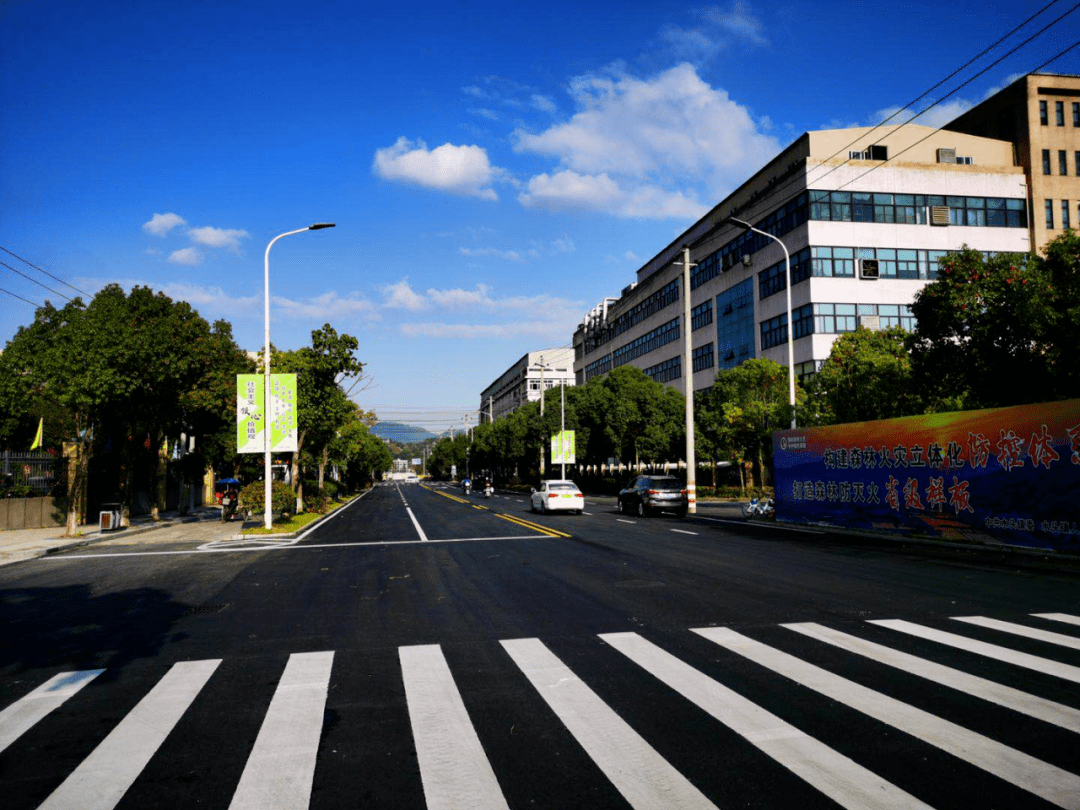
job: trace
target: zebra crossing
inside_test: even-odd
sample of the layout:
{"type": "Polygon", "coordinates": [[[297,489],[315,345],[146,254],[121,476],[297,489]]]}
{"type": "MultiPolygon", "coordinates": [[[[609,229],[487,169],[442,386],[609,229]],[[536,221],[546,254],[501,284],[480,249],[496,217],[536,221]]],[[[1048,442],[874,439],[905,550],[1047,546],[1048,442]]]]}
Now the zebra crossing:
{"type": "MultiPolygon", "coordinates": [[[[862,661],[1031,722],[1049,734],[1080,735],[1080,665],[1080,616],[1041,612],[1010,621],[980,616],[949,616],[942,628],[901,619],[877,619],[837,628],[811,622],[775,625],[772,631],[828,653],[804,657],[753,637],[753,633],[722,626],[686,627],[687,645],[702,640],[749,671],[785,684],[784,700],[817,701],[855,714],[940,753],[947,762],[962,763],[1031,797],[1031,805],[1080,809],[1080,753],[1066,753],[1054,763],[854,679],[822,663],[837,654],[850,665],[862,661]],[[1031,689],[1002,682],[1001,672],[1036,674],[1031,689]],[[1036,693],[1046,683],[1065,684],[1048,695],[1036,693]],[[920,655],[900,649],[913,638],[920,655]],[[941,661],[964,661],[978,673],[941,661]]],[[[692,663],[639,632],[598,633],[598,640],[654,687],[641,699],[686,702],[725,730],[725,747],[735,738],[827,800],[846,808],[931,808],[918,773],[899,781],[850,750],[843,752],[784,715],[784,711],[745,694],[745,683],[719,667],[703,668],[700,654],[692,663]]],[[[639,810],[722,807],[724,802],[680,771],[657,745],[655,729],[639,728],[615,710],[596,688],[539,637],[500,640],[496,647],[551,714],[549,720],[564,731],[627,805],[639,810]]],[[[396,660],[424,803],[431,809],[503,810],[513,805],[491,755],[494,742],[485,739],[458,687],[469,674],[455,671],[439,643],[398,647],[396,660]]],[[[234,810],[289,810],[308,807],[319,780],[319,755],[335,663],[333,650],[290,654],[280,674],[228,806],[234,810]]],[[[174,663],[37,807],[47,810],[109,810],[117,806],[204,690],[223,687],[215,681],[222,658],[174,663]]],[[[0,789],[10,773],[3,760],[33,728],[67,712],[94,712],[93,693],[106,669],[59,673],[0,710],[0,789]]],[[[1080,752],[1080,739],[1068,737],[1070,752],[1080,752]]],[[[731,755],[717,748],[718,762],[731,755]]]]}

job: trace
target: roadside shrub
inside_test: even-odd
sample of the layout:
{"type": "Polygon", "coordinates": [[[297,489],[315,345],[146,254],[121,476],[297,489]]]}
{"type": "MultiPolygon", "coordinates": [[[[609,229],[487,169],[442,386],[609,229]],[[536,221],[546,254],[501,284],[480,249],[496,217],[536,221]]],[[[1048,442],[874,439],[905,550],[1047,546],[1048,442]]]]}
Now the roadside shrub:
{"type": "MultiPolygon", "coordinates": [[[[263,514],[265,495],[264,481],[253,481],[244,487],[239,494],[239,505],[241,510],[249,511],[253,514],[263,514]]],[[[290,487],[283,482],[273,481],[271,487],[271,507],[273,514],[278,515],[285,513],[293,513],[295,504],[295,495],[290,487]]]]}
{"type": "Polygon", "coordinates": [[[332,500],[324,493],[316,492],[313,494],[305,494],[304,499],[304,507],[305,511],[321,514],[325,513],[330,507],[332,500]]]}
{"type": "Polygon", "coordinates": [[[338,499],[340,491],[340,486],[338,482],[328,478],[324,480],[324,484],[321,491],[325,495],[331,499],[338,499]]]}

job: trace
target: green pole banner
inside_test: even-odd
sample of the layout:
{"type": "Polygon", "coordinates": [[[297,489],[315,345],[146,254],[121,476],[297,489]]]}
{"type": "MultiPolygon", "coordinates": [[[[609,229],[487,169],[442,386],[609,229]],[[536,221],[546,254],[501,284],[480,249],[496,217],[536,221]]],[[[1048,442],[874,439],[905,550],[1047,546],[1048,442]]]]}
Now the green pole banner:
{"type": "Polygon", "coordinates": [[[562,431],[552,436],[551,443],[551,464],[576,464],[575,431],[562,431]]]}
{"type": "Polygon", "coordinates": [[[271,443],[271,452],[297,452],[297,374],[275,374],[271,373],[271,401],[270,405],[271,443]]]}
{"type": "Polygon", "coordinates": [[[263,427],[265,422],[264,399],[264,381],[262,375],[252,374],[237,375],[237,453],[262,453],[265,449],[263,435],[263,427]]]}

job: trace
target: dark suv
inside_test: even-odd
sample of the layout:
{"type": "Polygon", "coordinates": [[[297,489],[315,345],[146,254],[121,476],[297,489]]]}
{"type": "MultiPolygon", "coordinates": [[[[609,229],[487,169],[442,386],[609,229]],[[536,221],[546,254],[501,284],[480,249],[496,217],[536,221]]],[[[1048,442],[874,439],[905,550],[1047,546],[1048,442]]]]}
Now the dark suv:
{"type": "Polygon", "coordinates": [[[676,477],[662,475],[642,475],[635,478],[618,494],[618,508],[624,514],[634,514],[643,517],[655,511],[669,511],[674,512],[681,517],[686,515],[688,508],[688,494],[685,484],[676,477]]]}

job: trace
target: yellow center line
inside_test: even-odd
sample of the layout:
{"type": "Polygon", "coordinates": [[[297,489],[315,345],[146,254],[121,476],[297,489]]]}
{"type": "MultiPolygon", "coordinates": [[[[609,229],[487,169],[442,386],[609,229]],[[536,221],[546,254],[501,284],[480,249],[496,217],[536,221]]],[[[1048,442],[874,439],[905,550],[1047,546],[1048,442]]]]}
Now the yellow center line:
{"type": "Polygon", "coordinates": [[[441,490],[432,489],[425,486],[423,488],[456,502],[468,505],[477,510],[490,511],[495,516],[529,529],[539,532],[548,536],[555,536],[569,538],[570,535],[532,522],[524,519],[493,511],[489,507],[473,504],[469,501],[441,490]]]}

